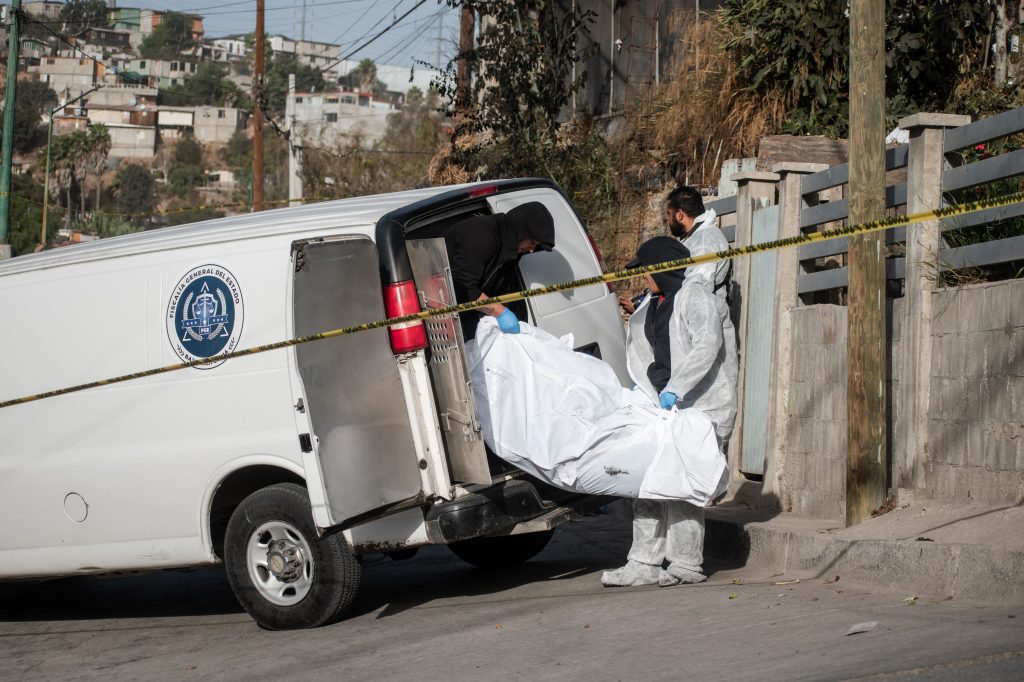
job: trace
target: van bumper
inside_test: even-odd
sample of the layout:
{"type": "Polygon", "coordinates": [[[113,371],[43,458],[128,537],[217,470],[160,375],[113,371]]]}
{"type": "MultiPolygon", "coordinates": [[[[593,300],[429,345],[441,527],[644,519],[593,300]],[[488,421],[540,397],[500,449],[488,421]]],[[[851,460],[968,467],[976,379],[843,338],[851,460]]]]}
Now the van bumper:
{"type": "Polygon", "coordinates": [[[531,480],[513,479],[473,492],[450,502],[434,505],[426,515],[427,536],[432,543],[445,544],[487,535],[501,535],[532,531],[537,523],[543,522],[544,528],[538,526],[535,530],[544,530],[573,519],[577,512],[599,506],[612,498],[583,495],[559,490],[531,480]]]}

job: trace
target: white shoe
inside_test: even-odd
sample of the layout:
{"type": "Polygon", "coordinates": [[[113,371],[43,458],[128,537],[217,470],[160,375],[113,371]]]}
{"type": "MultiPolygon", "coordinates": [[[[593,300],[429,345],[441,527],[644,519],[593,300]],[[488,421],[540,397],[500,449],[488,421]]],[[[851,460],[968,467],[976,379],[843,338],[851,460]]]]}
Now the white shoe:
{"type": "Polygon", "coordinates": [[[607,571],[602,574],[601,581],[605,587],[623,586],[633,586],[658,584],[660,568],[656,566],[645,564],[630,560],[622,567],[613,571],[607,571]]]}
{"type": "Polygon", "coordinates": [[[660,586],[664,587],[682,584],[692,584],[704,582],[707,578],[703,573],[671,565],[668,568],[660,571],[658,582],[660,586]]]}

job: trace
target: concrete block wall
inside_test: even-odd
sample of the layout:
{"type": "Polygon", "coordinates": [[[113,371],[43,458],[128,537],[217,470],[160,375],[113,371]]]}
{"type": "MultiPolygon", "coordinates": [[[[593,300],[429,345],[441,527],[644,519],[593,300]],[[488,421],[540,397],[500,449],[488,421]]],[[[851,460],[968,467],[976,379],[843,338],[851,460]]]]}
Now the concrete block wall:
{"type": "Polygon", "coordinates": [[[926,469],[927,494],[938,499],[961,503],[1015,504],[1024,499],[1024,279],[937,290],[932,293],[935,315],[930,383],[926,469]]]}
{"type": "Polygon", "coordinates": [[[793,308],[788,311],[792,324],[793,356],[787,414],[784,473],[784,498],[781,503],[784,510],[811,516],[838,520],[845,518],[845,474],[847,425],[846,416],[846,397],[847,307],[834,305],[815,305],[793,308]]]}
{"type": "MultiPolygon", "coordinates": [[[[846,403],[847,381],[847,307],[828,304],[790,308],[793,333],[793,356],[786,430],[783,509],[799,514],[840,521],[845,518],[845,491],[847,427],[846,403]]],[[[889,442],[892,447],[898,410],[893,397],[898,394],[900,353],[890,351],[899,347],[901,331],[902,300],[890,301],[888,309],[888,323],[891,373],[886,377],[889,396],[889,442]]]]}

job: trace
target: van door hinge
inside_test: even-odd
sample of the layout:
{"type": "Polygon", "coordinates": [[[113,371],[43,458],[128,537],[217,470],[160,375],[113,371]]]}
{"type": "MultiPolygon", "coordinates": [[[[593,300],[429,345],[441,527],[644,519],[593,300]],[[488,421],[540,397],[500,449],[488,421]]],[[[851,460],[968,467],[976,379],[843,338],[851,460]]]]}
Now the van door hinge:
{"type": "Polygon", "coordinates": [[[304,433],[299,435],[300,448],[303,453],[308,453],[312,452],[312,444],[311,437],[309,433],[304,433]]]}

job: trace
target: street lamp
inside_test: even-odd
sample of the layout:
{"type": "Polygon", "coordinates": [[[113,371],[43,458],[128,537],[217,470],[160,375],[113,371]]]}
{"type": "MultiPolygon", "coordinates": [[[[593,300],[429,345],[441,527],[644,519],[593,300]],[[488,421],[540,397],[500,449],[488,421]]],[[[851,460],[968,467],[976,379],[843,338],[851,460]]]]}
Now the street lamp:
{"type": "Polygon", "coordinates": [[[51,109],[48,125],[46,165],[44,179],[44,199],[42,220],[41,235],[39,246],[39,250],[45,248],[48,207],[48,187],[51,163],[51,147],[53,124],[53,118],[57,110],[64,109],[82,99],[87,95],[105,86],[105,83],[96,84],[90,89],[81,93],[78,97],[57,106],[51,109]]]}

